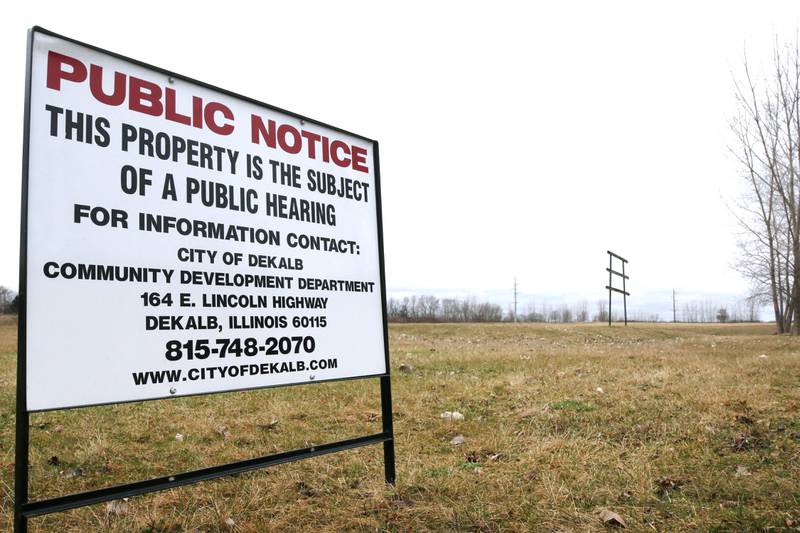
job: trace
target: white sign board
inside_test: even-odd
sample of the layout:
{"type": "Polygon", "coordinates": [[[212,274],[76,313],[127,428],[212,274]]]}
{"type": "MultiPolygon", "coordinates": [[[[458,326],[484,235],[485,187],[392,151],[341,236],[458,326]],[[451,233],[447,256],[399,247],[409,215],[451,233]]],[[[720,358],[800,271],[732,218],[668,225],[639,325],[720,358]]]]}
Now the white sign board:
{"type": "Polygon", "coordinates": [[[33,411],[386,374],[376,142],[41,31],[34,31],[30,85],[27,193],[27,406],[33,411]]]}

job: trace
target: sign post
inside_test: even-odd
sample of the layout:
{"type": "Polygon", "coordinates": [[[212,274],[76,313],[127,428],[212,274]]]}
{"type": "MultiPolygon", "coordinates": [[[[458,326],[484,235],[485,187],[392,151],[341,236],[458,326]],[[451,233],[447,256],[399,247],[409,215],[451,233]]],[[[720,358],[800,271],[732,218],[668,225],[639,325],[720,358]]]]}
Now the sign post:
{"type": "Polygon", "coordinates": [[[395,480],[378,143],[362,136],[35,27],[29,31],[23,157],[15,491],[15,531],[25,531],[27,518],[371,444],[383,443],[386,482],[395,480]],[[33,502],[28,499],[28,424],[30,412],[272,387],[379,377],[383,420],[381,433],[154,479],[33,502]]]}

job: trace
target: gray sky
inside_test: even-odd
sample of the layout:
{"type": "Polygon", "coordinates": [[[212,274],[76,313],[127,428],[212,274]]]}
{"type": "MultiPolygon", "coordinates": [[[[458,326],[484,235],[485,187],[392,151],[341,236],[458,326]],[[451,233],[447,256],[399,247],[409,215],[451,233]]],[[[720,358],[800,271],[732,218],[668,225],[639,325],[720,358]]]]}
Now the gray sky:
{"type": "Polygon", "coordinates": [[[3,78],[1,89],[5,126],[0,132],[0,157],[7,167],[0,182],[0,284],[17,288],[20,172],[26,28],[36,25],[380,140],[388,290],[392,293],[485,294],[506,306],[515,274],[526,297],[602,299],[608,248],[630,258],[631,291],[647,301],[676,287],[681,294],[723,299],[745,294],[748,285],[730,268],[736,253],[735,223],[724,202],[736,198],[737,170],[727,152],[729,119],[733,112],[731,71],[739,67],[745,45],[754,65],[768,63],[774,38],[793,40],[800,17],[798,2],[587,2],[529,3],[405,2],[391,6],[377,2],[252,3],[140,2],[121,10],[106,2],[26,2],[0,20],[3,78]]]}

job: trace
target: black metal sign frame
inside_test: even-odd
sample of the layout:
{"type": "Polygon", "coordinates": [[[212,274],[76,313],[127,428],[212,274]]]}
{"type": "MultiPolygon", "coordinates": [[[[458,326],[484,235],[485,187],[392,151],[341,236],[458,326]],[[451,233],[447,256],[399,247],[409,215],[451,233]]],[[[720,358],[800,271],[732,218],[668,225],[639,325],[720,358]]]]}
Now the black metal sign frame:
{"type": "Polygon", "coordinates": [[[627,297],[631,295],[626,289],[626,282],[629,278],[629,276],[625,274],[625,266],[628,261],[624,258],[613,252],[607,251],[609,255],[609,267],[606,269],[609,274],[609,280],[608,284],[605,288],[609,291],[609,298],[608,321],[610,327],[612,323],[612,317],[611,313],[612,307],[612,292],[620,293],[623,295],[624,317],[624,323],[627,327],[627,297]],[[615,275],[622,278],[622,289],[616,288],[613,285],[613,276],[615,275]],[[621,262],[621,272],[613,269],[613,259],[616,258],[621,262]]]}
{"type": "MultiPolygon", "coordinates": [[[[167,70],[34,26],[28,30],[27,45],[22,168],[19,280],[20,307],[19,311],[16,397],[14,527],[15,533],[26,533],[29,518],[117,499],[154,492],[194,483],[373,444],[383,443],[385,483],[395,484],[395,461],[386,298],[381,192],[378,142],[363,136],[167,70]],[[34,33],[52,36],[178,79],[324,127],[356,137],[371,144],[373,148],[377,227],[384,345],[385,373],[278,386],[314,384],[355,379],[380,378],[382,429],[380,433],[274,454],[162,477],[36,501],[29,501],[29,434],[30,412],[27,407],[26,387],[27,281],[28,195],[32,68],[34,33]]],[[[206,394],[230,392],[223,391],[206,394]]]]}

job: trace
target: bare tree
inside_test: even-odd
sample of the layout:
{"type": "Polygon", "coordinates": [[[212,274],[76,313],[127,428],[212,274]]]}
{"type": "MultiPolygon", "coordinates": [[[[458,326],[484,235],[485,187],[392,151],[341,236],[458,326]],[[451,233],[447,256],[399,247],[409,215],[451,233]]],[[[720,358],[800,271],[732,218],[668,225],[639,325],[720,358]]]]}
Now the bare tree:
{"type": "Polygon", "coordinates": [[[608,316],[609,318],[607,304],[604,300],[598,300],[597,307],[597,312],[594,317],[594,321],[600,322],[604,322],[608,321],[608,316]]]}
{"type": "Polygon", "coordinates": [[[589,320],[588,305],[588,301],[584,300],[577,304],[576,309],[575,318],[577,322],[586,322],[589,320]]]}
{"type": "Polygon", "coordinates": [[[437,321],[438,313],[440,304],[439,299],[432,295],[423,295],[418,298],[417,302],[417,306],[419,310],[417,314],[420,321],[427,322],[433,322],[437,321]]]}
{"type": "Polygon", "coordinates": [[[459,317],[459,304],[458,300],[451,298],[447,298],[442,300],[441,305],[441,312],[442,320],[446,322],[456,322],[459,317]]]}
{"type": "Polygon", "coordinates": [[[792,45],[783,45],[776,41],[770,71],[758,82],[745,56],[742,78],[734,82],[738,111],[731,124],[736,142],[731,151],[739,164],[748,189],[740,200],[736,215],[744,232],[739,245],[742,253],[736,265],[739,271],[750,279],[753,287],[752,296],[756,301],[772,304],[778,332],[800,333],[800,213],[800,98],[800,51],[797,40],[792,45]]]}

